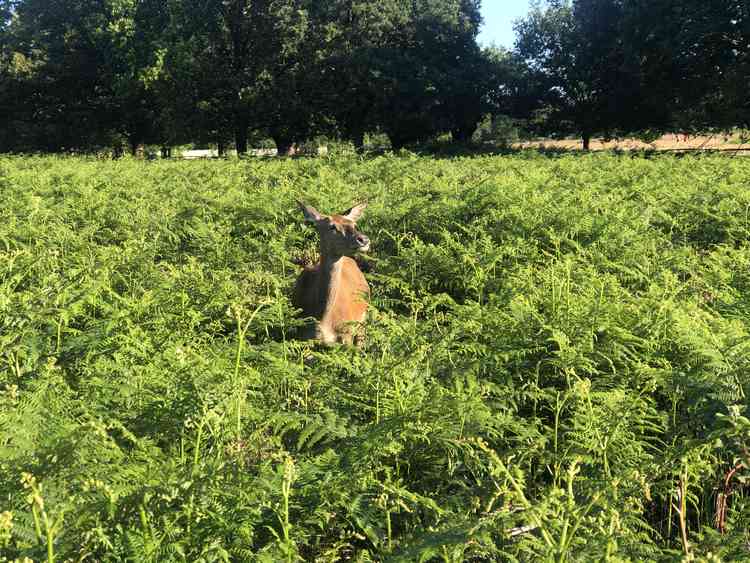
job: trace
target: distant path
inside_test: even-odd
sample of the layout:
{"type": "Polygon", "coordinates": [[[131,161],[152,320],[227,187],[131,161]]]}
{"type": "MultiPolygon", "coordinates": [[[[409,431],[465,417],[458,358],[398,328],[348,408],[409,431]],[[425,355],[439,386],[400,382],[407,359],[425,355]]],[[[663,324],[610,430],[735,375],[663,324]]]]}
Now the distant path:
{"type": "MultiPolygon", "coordinates": [[[[605,142],[599,139],[591,139],[590,150],[653,150],[669,152],[698,151],[702,150],[709,151],[735,152],[745,156],[750,156],[750,142],[741,143],[739,137],[735,136],[714,135],[692,136],[680,133],[664,135],[650,144],[636,139],[624,139],[605,142]]],[[[514,148],[550,148],[572,150],[582,150],[582,140],[570,139],[557,140],[551,139],[541,139],[513,144],[514,148]]]]}

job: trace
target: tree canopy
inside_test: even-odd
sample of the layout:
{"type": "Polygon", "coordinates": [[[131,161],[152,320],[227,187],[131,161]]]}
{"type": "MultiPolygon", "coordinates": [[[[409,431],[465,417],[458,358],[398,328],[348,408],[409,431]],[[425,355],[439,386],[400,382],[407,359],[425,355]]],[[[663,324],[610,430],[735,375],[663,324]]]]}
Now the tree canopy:
{"type": "Polygon", "coordinates": [[[308,0],[177,0],[167,3],[150,0],[2,0],[3,27],[0,101],[5,108],[0,150],[33,150],[56,151],[122,143],[134,150],[142,143],[213,142],[221,147],[233,142],[239,153],[247,151],[248,135],[257,132],[274,140],[281,153],[290,152],[296,143],[320,134],[337,135],[361,145],[366,132],[385,131],[397,147],[450,131],[468,139],[482,116],[485,81],[477,80],[484,60],[476,39],[481,21],[478,0],[390,0],[376,4],[359,0],[336,0],[327,4],[308,0]]]}
{"type": "Polygon", "coordinates": [[[524,121],[529,129],[545,135],[580,135],[586,148],[593,135],[617,136],[673,130],[698,131],[750,126],[750,8],[745,1],[551,0],[534,4],[527,16],[516,23],[517,41],[512,51],[477,45],[481,22],[480,0],[333,0],[326,2],[303,0],[0,0],[0,151],[42,151],[87,150],[103,146],[128,147],[132,151],[142,144],[210,143],[246,152],[249,138],[272,138],[281,153],[292,153],[296,144],[320,135],[345,139],[361,147],[367,133],[387,133],[394,148],[425,142],[446,133],[455,141],[468,142],[485,114],[504,114],[524,121]]]}
{"type": "Polygon", "coordinates": [[[748,121],[748,103],[750,36],[750,21],[748,3],[741,1],[706,2],[698,0],[671,0],[664,2],[641,0],[552,0],[533,5],[529,14],[516,24],[517,40],[515,52],[525,63],[527,80],[534,84],[529,88],[536,102],[526,112],[543,112],[545,118],[539,121],[544,132],[580,134],[586,149],[592,135],[621,135],[673,129],[699,131],[715,128],[747,127],[748,121]]]}

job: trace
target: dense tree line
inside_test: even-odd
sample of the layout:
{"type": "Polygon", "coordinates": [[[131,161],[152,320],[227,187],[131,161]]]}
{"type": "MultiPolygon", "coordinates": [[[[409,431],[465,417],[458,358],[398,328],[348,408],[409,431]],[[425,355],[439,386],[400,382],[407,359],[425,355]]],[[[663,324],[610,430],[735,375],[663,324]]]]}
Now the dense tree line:
{"type": "Polygon", "coordinates": [[[535,124],[541,132],[580,134],[586,149],[592,135],[614,136],[633,134],[652,135],[671,130],[692,132],[750,126],[750,4],[745,0],[586,0],[551,0],[543,5],[537,4],[516,27],[517,39],[515,54],[523,71],[516,79],[521,83],[521,115],[538,114],[535,124]]]}
{"type": "Polygon", "coordinates": [[[395,148],[422,142],[448,131],[456,141],[469,141],[483,115],[494,113],[521,119],[535,132],[580,135],[586,147],[592,135],[647,134],[671,129],[690,130],[749,126],[750,110],[747,92],[750,69],[750,9],[744,0],[573,0],[554,0],[536,5],[518,25],[515,50],[480,49],[476,40],[481,23],[479,0],[171,0],[0,0],[0,151],[87,149],[122,144],[133,150],[141,144],[215,143],[221,148],[233,144],[241,154],[255,138],[271,138],[282,153],[292,152],[295,144],[318,135],[340,137],[362,147],[366,133],[385,132],[395,148]]]}
{"type": "Polygon", "coordinates": [[[483,112],[482,85],[474,80],[485,61],[475,40],[481,23],[479,0],[386,0],[375,3],[365,0],[199,0],[3,0],[1,102],[4,109],[0,150],[27,149],[58,150],[109,144],[123,138],[133,150],[141,143],[233,142],[240,153],[247,149],[249,136],[259,135],[273,139],[281,152],[290,151],[295,143],[320,134],[340,136],[361,145],[366,132],[382,129],[396,147],[425,140],[439,132],[452,131],[459,138],[469,138],[483,112]]]}

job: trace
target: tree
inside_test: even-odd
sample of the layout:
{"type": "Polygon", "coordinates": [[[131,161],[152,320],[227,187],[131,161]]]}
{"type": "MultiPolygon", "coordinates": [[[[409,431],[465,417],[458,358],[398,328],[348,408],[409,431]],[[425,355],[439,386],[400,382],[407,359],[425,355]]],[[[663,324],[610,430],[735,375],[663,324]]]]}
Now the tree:
{"type": "MultiPolygon", "coordinates": [[[[231,37],[223,23],[225,14],[231,14],[232,3],[222,5],[218,2],[203,2],[192,0],[181,0],[169,4],[168,24],[163,31],[164,43],[163,63],[157,75],[157,87],[162,106],[161,115],[167,137],[180,142],[217,143],[220,154],[224,152],[228,140],[238,133],[235,129],[235,116],[239,113],[240,91],[246,79],[243,67],[247,59],[243,50],[230,43],[231,37]]],[[[241,132],[236,142],[241,146],[241,132]]]]}
{"type": "Polygon", "coordinates": [[[359,0],[337,0],[326,4],[320,19],[329,23],[321,27],[328,36],[324,51],[322,94],[326,102],[326,113],[334,119],[339,132],[360,148],[365,132],[381,129],[386,132],[395,148],[426,140],[440,132],[453,131],[456,138],[468,139],[482,116],[486,91],[489,86],[483,75],[485,61],[475,41],[480,22],[479,3],[475,0],[386,0],[376,3],[359,0]]]}
{"type": "Polygon", "coordinates": [[[248,134],[260,132],[273,138],[281,154],[292,152],[296,143],[320,133],[339,134],[361,146],[366,132],[378,130],[387,132],[396,148],[450,131],[456,140],[468,140],[487,107],[492,71],[475,41],[480,21],[479,0],[384,0],[378,3],[361,0],[209,0],[175,0],[167,3],[154,0],[0,0],[3,31],[0,41],[0,103],[3,109],[3,146],[31,150],[86,149],[125,141],[133,152],[143,143],[216,142],[222,150],[232,138],[239,153],[246,152],[248,134]]]}
{"type": "Polygon", "coordinates": [[[647,0],[553,0],[544,5],[535,5],[528,16],[517,25],[516,53],[528,67],[527,75],[538,90],[535,107],[526,109],[544,113],[541,131],[557,133],[575,132],[581,136],[586,149],[593,134],[618,135],[679,129],[697,131],[747,124],[750,111],[746,89],[750,80],[749,59],[750,47],[750,7],[743,1],[706,2],[699,0],[675,0],[668,2],[654,2],[647,0]]]}
{"type": "Polygon", "coordinates": [[[27,59],[15,50],[14,25],[15,14],[14,9],[14,2],[6,0],[0,0],[0,151],[5,152],[13,150],[25,144],[23,136],[23,122],[30,118],[26,110],[29,104],[23,104],[21,100],[31,100],[31,92],[24,87],[33,72],[33,68],[27,59]]]}
{"type": "Polygon", "coordinates": [[[683,130],[702,131],[714,128],[726,129],[737,126],[747,126],[750,122],[750,109],[747,89],[750,82],[750,4],[741,0],[706,2],[695,0],[682,0],[665,3],[652,3],[641,0],[632,7],[631,23],[632,35],[630,42],[639,47],[647,95],[653,106],[661,107],[669,126],[683,130]]]}
{"type": "Polygon", "coordinates": [[[316,89],[318,82],[319,70],[316,66],[316,54],[319,47],[311,30],[310,2],[301,0],[277,0],[268,4],[266,11],[258,13],[254,49],[258,61],[253,89],[249,90],[253,119],[260,128],[266,131],[276,144],[279,155],[292,154],[296,151],[296,143],[307,139],[318,131],[319,107],[316,89]]]}
{"type": "Polygon", "coordinates": [[[158,0],[142,0],[113,3],[113,18],[110,27],[112,52],[108,56],[113,93],[112,111],[116,113],[116,131],[127,139],[131,151],[134,155],[138,146],[144,143],[163,143],[165,139],[164,124],[162,117],[163,106],[158,87],[158,77],[164,62],[165,44],[164,28],[168,25],[169,15],[165,4],[158,0]]]}
{"type": "Polygon", "coordinates": [[[445,12],[442,18],[425,18],[420,29],[424,35],[425,58],[430,57],[430,63],[437,71],[438,96],[439,102],[437,114],[437,120],[441,127],[451,132],[454,140],[460,142],[469,142],[483,115],[488,111],[487,96],[492,86],[491,79],[492,75],[491,62],[485,57],[476,41],[481,23],[480,4],[479,0],[462,0],[457,3],[446,3],[445,12]]]}
{"type": "Polygon", "coordinates": [[[482,116],[484,97],[488,88],[485,61],[475,40],[481,20],[477,1],[441,0],[408,3],[400,2],[399,18],[389,41],[373,50],[374,83],[378,88],[376,95],[380,124],[388,134],[395,148],[412,143],[424,141],[441,132],[453,132],[455,140],[468,140],[482,116]]]}
{"type": "Polygon", "coordinates": [[[56,0],[27,0],[10,4],[11,20],[4,34],[11,64],[10,79],[18,89],[16,95],[24,96],[18,107],[19,115],[28,127],[19,139],[20,148],[40,148],[51,151],[82,147],[102,140],[106,132],[106,126],[108,89],[100,71],[103,65],[104,39],[100,32],[106,19],[101,6],[86,0],[63,2],[56,0]]]}
{"type": "Polygon", "coordinates": [[[316,3],[314,17],[319,43],[325,47],[319,51],[323,56],[320,65],[318,97],[322,104],[322,113],[329,117],[328,127],[345,139],[351,140],[359,150],[363,147],[365,134],[380,128],[385,85],[383,69],[384,49],[400,41],[399,32],[408,27],[409,15],[407,4],[400,0],[385,0],[379,3],[363,0],[332,0],[324,3],[316,3]]]}
{"type": "Polygon", "coordinates": [[[572,3],[562,0],[554,0],[545,6],[535,5],[527,17],[516,25],[517,38],[516,52],[526,63],[535,83],[541,88],[538,97],[540,105],[537,109],[546,111],[545,128],[556,133],[576,132],[582,138],[584,149],[588,149],[591,137],[596,133],[611,134],[619,129],[639,127],[637,116],[639,92],[638,68],[632,66],[621,41],[622,4],[616,0],[582,0],[572,3]]]}
{"type": "Polygon", "coordinates": [[[492,46],[484,49],[483,54],[487,67],[489,87],[485,93],[489,112],[494,115],[504,115],[514,119],[527,119],[539,108],[543,106],[546,95],[540,73],[532,71],[528,64],[515,52],[509,51],[498,47],[492,46]]]}
{"type": "Polygon", "coordinates": [[[379,69],[383,95],[381,102],[381,122],[395,148],[427,139],[441,132],[452,131],[456,140],[468,140],[482,117],[485,98],[489,85],[486,79],[486,65],[476,41],[481,19],[478,0],[424,0],[410,3],[407,11],[407,24],[400,27],[396,41],[380,49],[379,69]]]}
{"type": "Polygon", "coordinates": [[[207,130],[219,140],[232,135],[239,153],[246,152],[249,129],[262,129],[275,140],[280,153],[289,152],[296,141],[304,139],[314,131],[314,109],[308,87],[311,79],[309,35],[308,0],[226,0],[222,2],[206,2],[195,0],[182,0],[174,19],[165,73],[168,90],[182,109],[175,112],[184,116],[196,129],[207,130]]]}
{"type": "Polygon", "coordinates": [[[13,84],[10,96],[0,94],[6,100],[15,96],[14,118],[7,130],[13,134],[15,147],[24,150],[46,150],[83,149],[112,144],[121,135],[127,139],[133,151],[142,142],[158,138],[155,94],[149,86],[149,67],[154,66],[156,33],[145,33],[144,21],[158,27],[155,15],[160,3],[151,0],[111,0],[107,1],[77,0],[63,2],[58,0],[25,0],[6,5],[6,27],[3,31],[4,73],[3,84],[13,84]]]}

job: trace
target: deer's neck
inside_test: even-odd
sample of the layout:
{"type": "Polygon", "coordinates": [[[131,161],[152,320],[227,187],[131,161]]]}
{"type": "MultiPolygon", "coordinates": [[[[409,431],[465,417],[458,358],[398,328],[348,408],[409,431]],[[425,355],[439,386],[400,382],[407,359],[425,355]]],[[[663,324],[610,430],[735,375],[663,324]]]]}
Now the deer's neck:
{"type": "Polygon", "coordinates": [[[346,256],[322,255],[320,260],[319,267],[320,282],[319,287],[319,299],[322,304],[330,304],[335,301],[341,281],[341,271],[346,260],[346,256]]]}
{"type": "Polygon", "coordinates": [[[321,254],[319,263],[319,267],[321,271],[329,271],[341,266],[346,258],[346,257],[342,255],[321,254]]]}

